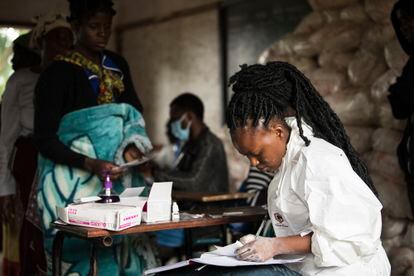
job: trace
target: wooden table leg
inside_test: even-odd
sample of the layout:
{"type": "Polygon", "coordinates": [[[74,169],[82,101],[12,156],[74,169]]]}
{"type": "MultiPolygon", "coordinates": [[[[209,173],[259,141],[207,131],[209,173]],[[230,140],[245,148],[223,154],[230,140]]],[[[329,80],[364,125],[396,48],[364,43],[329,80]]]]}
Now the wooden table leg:
{"type": "Polygon", "coordinates": [[[65,233],[61,231],[58,231],[55,236],[53,243],[52,256],[52,275],[56,276],[60,276],[62,273],[61,265],[62,261],[62,252],[63,244],[65,236],[65,233]]]}
{"type": "Polygon", "coordinates": [[[185,250],[186,258],[189,259],[193,257],[192,246],[192,236],[191,229],[186,228],[185,230],[184,228],[185,244],[185,250]]]}
{"type": "Polygon", "coordinates": [[[88,275],[93,276],[98,275],[97,255],[97,251],[99,247],[108,247],[112,246],[113,240],[111,236],[105,236],[105,237],[93,239],[91,242],[91,246],[90,263],[90,270],[88,275]]]}
{"type": "MultiPolygon", "coordinates": [[[[55,236],[53,243],[52,262],[52,275],[57,276],[62,275],[62,270],[61,266],[62,262],[62,255],[64,238],[67,237],[63,231],[58,231],[55,236]]],[[[90,267],[89,275],[94,276],[98,275],[97,259],[96,252],[98,246],[111,247],[113,240],[111,236],[106,236],[101,238],[91,241],[90,267]]]]}
{"type": "Polygon", "coordinates": [[[96,242],[93,242],[91,243],[92,245],[90,257],[90,270],[88,275],[90,276],[94,276],[98,275],[98,270],[96,256],[96,249],[97,245],[96,242]]]}
{"type": "Polygon", "coordinates": [[[221,245],[223,246],[227,245],[227,224],[222,224],[224,225],[220,225],[221,231],[221,245]]]}

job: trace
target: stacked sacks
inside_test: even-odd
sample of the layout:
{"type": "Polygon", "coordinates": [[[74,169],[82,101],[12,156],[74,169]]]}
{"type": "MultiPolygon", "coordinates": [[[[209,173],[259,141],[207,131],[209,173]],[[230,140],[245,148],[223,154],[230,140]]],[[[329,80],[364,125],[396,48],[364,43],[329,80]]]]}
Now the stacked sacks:
{"type": "Polygon", "coordinates": [[[388,88],[401,73],[403,67],[408,59],[396,38],[390,20],[390,16],[395,0],[307,0],[314,10],[301,21],[293,33],[288,34],[265,50],[259,59],[260,63],[277,60],[290,62],[303,71],[313,84],[342,120],[353,145],[366,162],[384,208],[383,213],[383,228],[382,239],[392,265],[393,275],[414,275],[414,223],[408,199],[404,175],[399,166],[396,151],[406,122],[394,119],[387,99],[388,88]]]}

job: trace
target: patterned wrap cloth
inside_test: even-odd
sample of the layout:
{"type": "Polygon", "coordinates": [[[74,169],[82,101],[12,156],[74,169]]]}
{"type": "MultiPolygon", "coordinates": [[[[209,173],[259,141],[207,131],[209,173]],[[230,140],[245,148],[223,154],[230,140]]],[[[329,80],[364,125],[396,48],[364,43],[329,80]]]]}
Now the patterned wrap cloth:
{"type": "MultiPolygon", "coordinates": [[[[88,157],[111,161],[117,164],[124,164],[123,153],[126,146],[133,144],[144,154],[149,152],[152,147],[145,130],[145,125],[142,115],[133,107],[127,104],[105,104],[68,113],[62,118],[57,135],[61,141],[74,151],[83,154],[88,157]]],[[[77,198],[97,195],[102,190],[102,184],[97,176],[84,170],[55,163],[39,154],[38,169],[38,180],[37,201],[40,212],[40,222],[44,235],[44,243],[49,268],[51,268],[51,257],[53,240],[55,235],[55,231],[49,224],[57,219],[56,206],[64,207],[77,198]]],[[[115,237],[114,244],[111,248],[100,248],[97,253],[98,267],[103,268],[100,272],[110,275],[138,275],[146,268],[156,266],[156,262],[149,239],[145,234],[139,236],[115,237]]],[[[89,267],[90,242],[74,238],[67,238],[64,243],[62,261],[62,267],[66,274],[77,275],[87,275],[89,267]]],[[[120,192],[127,187],[137,187],[145,185],[142,176],[133,172],[125,173],[121,181],[114,181],[114,191],[120,192]]]]}

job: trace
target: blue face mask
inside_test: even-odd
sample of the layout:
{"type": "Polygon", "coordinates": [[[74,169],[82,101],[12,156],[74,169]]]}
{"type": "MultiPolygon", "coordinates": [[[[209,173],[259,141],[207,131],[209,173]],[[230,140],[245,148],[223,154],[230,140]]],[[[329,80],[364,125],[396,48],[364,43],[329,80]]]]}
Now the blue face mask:
{"type": "Polygon", "coordinates": [[[176,137],[178,140],[183,141],[188,141],[189,139],[190,133],[191,121],[188,122],[186,128],[182,128],[181,126],[185,116],[185,113],[181,118],[175,121],[171,122],[171,132],[175,138],[176,137]]]}

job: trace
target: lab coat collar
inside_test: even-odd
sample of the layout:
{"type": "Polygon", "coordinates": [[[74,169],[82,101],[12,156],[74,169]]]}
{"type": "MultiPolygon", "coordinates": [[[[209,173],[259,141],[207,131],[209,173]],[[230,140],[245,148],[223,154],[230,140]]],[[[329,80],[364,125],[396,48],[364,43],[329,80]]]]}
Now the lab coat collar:
{"type": "MultiPolygon", "coordinates": [[[[283,157],[281,165],[276,173],[274,179],[271,181],[274,182],[273,186],[275,190],[276,196],[279,196],[280,184],[285,176],[285,172],[290,163],[295,161],[298,157],[301,150],[306,144],[300,136],[296,118],[294,117],[286,117],[285,120],[286,124],[291,128],[290,135],[286,150],[285,156],[283,157]]],[[[313,131],[311,127],[302,120],[302,127],[304,136],[311,140],[313,136],[313,131]]]]}
{"type": "MultiPolygon", "coordinates": [[[[297,155],[302,147],[305,146],[305,142],[303,140],[300,136],[299,128],[297,122],[296,117],[286,117],[285,120],[286,123],[291,129],[289,140],[287,146],[286,153],[282,161],[282,168],[288,164],[293,160],[294,160],[297,155]]],[[[313,136],[313,131],[311,127],[302,120],[302,125],[303,135],[307,137],[311,141],[313,136]]]]}

